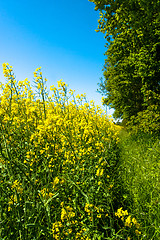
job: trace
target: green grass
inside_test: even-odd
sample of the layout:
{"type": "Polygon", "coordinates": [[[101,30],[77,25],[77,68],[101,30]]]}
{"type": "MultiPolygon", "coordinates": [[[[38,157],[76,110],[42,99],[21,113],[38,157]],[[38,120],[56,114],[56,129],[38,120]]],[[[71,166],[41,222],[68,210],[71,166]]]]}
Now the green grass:
{"type": "Polygon", "coordinates": [[[130,210],[139,221],[141,225],[142,229],[142,234],[141,239],[154,240],[160,240],[160,139],[151,135],[144,134],[146,135],[129,136],[124,130],[121,133],[121,143],[120,141],[121,152],[120,175],[124,185],[124,187],[128,193],[124,198],[128,199],[129,202],[133,204],[130,205],[130,210]]]}

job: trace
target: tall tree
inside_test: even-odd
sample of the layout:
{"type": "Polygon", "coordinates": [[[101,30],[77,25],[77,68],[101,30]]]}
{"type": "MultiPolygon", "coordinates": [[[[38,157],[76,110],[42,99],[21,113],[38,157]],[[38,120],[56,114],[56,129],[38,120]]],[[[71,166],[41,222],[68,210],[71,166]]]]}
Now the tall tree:
{"type": "Polygon", "coordinates": [[[106,45],[107,49],[106,54],[105,52],[106,58],[104,68],[104,81],[100,83],[100,90],[105,96],[104,103],[114,108],[115,110],[114,117],[128,120],[133,116],[137,116],[138,113],[147,109],[149,105],[160,104],[159,100],[160,92],[160,0],[88,0],[95,3],[95,10],[100,10],[100,16],[98,30],[104,33],[107,41],[106,45]]]}

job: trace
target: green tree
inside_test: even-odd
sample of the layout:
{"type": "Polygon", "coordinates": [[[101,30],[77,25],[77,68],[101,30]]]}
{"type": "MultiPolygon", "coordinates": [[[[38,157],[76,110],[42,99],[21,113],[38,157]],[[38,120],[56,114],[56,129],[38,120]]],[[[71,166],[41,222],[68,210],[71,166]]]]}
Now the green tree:
{"type": "Polygon", "coordinates": [[[91,2],[95,3],[95,10],[100,10],[100,16],[98,30],[105,34],[107,51],[105,52],[106,58],[104,68],[104,80],[99,84],[101,93],[105,96],[104,101],[105,104],[115,109],[114,116],[116,118],[121,118],[128,121],[132,116],[136,117],[139,113],[147,110],[149,106],[156,105],[156,111],[160,111],[159,107],[160,105],[160,28],[160,0],[88,0],[91,2]]]}

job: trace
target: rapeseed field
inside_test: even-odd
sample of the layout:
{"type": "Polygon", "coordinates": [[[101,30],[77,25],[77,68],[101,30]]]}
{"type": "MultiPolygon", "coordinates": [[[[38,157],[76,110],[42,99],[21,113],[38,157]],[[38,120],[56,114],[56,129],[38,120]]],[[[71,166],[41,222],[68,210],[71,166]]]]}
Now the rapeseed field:
{"type": "Polygon", "coordinates": [[[129,214],[126,209],[122,209],[120,201],[121,197],[118,184],[115,177],[117,174],[117,166],[119,159],[119,150],[118,146],[121,127],[114,124],[111,118],[108,117],[99,106],[95,106],[93,101],[87,102],[85,94],[75,96],[73,90],[69,89],[66,83],[61,80],[58,82],[58,86],[50,86],[50,93],[46,87],[47,79],[43,78],[41,68],[36,69],[34,73],[34,84],[33,88],[27,78],[23,81],[16,81],[12,67],[8,64],[3,64],[3,72],[6,79],[6,84],[1,83],[0,108],[0,217],[0,239],[24,239],[28,240],[49,239],[84,239],[88,240],[95,239],[138,239],[141,234],[140,226],[136,219],[129,214]]]}

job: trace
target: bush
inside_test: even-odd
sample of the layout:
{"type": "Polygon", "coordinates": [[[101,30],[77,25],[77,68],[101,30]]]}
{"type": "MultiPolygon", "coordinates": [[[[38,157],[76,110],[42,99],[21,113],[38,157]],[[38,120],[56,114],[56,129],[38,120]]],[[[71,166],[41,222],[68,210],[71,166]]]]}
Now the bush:
{"type": "Polygon", "coordinates": [[[132,134],[143,133],[151,134],[159,136],[160,132],[160,95],[150,90],[145,92],[146,98],[145,106],[145,110],[139,112],[136,116],[132,116],[127,123],[127,128],[132,134]]]}

